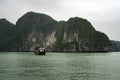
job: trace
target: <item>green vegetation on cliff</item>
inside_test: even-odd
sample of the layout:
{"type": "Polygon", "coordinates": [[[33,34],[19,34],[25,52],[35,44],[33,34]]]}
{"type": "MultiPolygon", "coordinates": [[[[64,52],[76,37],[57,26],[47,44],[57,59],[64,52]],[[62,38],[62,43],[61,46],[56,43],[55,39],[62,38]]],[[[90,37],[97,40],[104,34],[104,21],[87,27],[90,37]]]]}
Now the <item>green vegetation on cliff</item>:
{"type": "Polygon", "coordinates": [[[8,49],[8,48],[13,42],[13,36],[11,35],[14,35],[14,25],[5,19],[0,19],[0,50],[7,49],[8,49]]]}

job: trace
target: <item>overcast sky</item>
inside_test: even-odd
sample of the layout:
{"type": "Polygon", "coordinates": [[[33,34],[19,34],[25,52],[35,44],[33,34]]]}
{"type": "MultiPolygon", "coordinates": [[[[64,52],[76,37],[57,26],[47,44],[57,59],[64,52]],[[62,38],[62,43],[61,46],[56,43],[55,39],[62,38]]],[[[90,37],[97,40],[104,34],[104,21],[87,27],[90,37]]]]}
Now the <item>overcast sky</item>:
{"type": "Polygon", "coordinates": [[[108,35],[108,37],[112,40],[118,40],[120,41],[120,7],[120,0],[0,0],[0,18],[5,18],[11,22],[15,24],[18,19],[19,18],[24,14],[30,11],[39,12],[37,13],[42,13],[46,14],[50,16],[56,20],[58,21],[63,20],[67,20],[71,17],[80,17],[85,18],[92,23],[96,30],[101,31],[108,35]]]}

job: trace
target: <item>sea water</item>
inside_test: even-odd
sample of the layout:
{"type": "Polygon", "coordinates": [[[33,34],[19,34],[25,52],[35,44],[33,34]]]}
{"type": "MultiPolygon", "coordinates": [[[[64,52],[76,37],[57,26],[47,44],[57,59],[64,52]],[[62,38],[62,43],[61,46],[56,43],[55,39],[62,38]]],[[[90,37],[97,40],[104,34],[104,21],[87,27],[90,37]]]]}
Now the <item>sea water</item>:
{"type": "Polygon", "coordinates": [[[47,52],[45,56],[34,55],[34,53],[32,52],[0,52],[0,80],[120,80],[120,52],[101,53],[57,53],[47,52]]]}

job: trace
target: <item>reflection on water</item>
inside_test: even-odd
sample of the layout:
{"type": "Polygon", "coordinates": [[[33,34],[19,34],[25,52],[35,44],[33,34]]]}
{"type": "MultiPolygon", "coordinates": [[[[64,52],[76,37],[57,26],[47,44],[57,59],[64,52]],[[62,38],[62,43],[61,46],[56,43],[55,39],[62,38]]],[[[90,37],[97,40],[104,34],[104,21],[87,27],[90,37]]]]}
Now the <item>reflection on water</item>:
{"type": "Polygon", "coordinates": [[[31,52],[10,52],[6,53],[1,52],[0,55],[0,80],[114,80],[119,80],[120,72],[120,54],[118,53],[79,53],[47,53],[47,55],[45,56],[37,56],[35,55],[31,52]]]}

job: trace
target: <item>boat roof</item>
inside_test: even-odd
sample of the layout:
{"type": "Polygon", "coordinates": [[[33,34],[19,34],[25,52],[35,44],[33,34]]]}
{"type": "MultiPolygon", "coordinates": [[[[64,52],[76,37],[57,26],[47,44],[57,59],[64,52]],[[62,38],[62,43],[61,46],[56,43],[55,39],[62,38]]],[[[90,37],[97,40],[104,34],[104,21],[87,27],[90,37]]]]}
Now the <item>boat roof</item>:
{"type": "Polygon", "coordinates": [[[41,49],[46,49],[44,48],[38,48],[41,49]]]}

